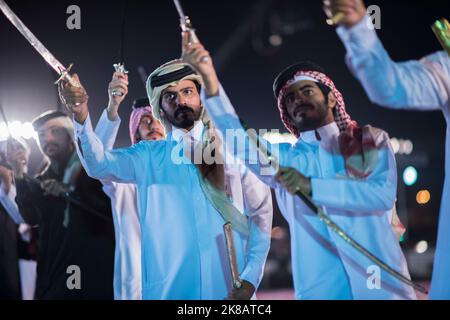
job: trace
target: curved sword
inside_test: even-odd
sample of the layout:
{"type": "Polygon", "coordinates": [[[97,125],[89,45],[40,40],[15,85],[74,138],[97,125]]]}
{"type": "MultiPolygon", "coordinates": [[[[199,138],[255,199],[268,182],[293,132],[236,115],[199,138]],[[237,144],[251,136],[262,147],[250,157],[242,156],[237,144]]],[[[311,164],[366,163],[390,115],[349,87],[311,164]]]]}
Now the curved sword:
{"type": "MultiPolygon", "coordinates": [[[[126,20],[128,2],[125,2],[125,4],[123,10],[122,18],[121,31],[121,37],[119,53],[120,53],[120,62],[112,65],[114,66],[115,72],[126,74],[129,74],[128,70],[126,70],[124,60],[125,62],[124,53],[125,42],[126,20]]],[[[114,96],[121,96],[125,95],[122,92],[118,91],[113,91],[112,94],[114,96]]]]}
{"type": "Polygon", "coordinates": [[[27,27],[11,9],[4,0],[0,0],[0,9],[3,13],[23,36],[54,70],[58,73],[60,77],[55,83],[56,84],[63,79],[67,81],[73,86],[80,87],[80,84],[70,76],[69,72],[73,64],[72,64],[66,69],[41,42],[37,38],[27,27]]]}
{"type": "MultiPolygon", "coordinates": [[[[188,32],[189,34],[189,42],[193,44],[198,43],[199,43],[199,40],[193,27],[190,19],[189,16],[186,16],[182,7],[179,1],[180,0],[173,0],[175,6],[179,15],[180,19],[180,26],[183,32],[188,32]]],[[[207,62],[209,59],[209,57],[205,56],[201,58],[202,63],[203,62],[207,62]]]]}

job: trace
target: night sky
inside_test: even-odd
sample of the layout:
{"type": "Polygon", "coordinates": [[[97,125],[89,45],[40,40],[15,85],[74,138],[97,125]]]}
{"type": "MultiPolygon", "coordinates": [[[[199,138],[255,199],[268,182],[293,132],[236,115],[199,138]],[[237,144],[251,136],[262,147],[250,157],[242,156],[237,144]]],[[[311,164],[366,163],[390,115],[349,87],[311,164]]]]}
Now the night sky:
{"type": "MultiPolygon", "coordinates": [[[[348,112],[360,125],[369,124],[382,128],[395,137],[411,139],[415,147],[412,157],[399,158],[399,167],[414,163],[416,157],[424,156],[428,164],[419,168],[419,180],[416,186],[407,190],[410,199],[414,199],[416,190],[430,188],[433,200],[427,208],[418,208],[411,202],[410,214],[418,216],[412,220],[423,226],[422,231],[434,242],[434,231],[443,179],[445,121],[440,112],[416,112],[394,111],[373,106],[368,100],[362,88],[348,70],[344,62],[345,51],[333,28],[326,24],[320,1],[284,0],[221,1],[185,0],[181,2],[197,30],[198,37],[215,58],[221,81],[240,115],[251,127],[285,130],[280,120],[272,90],[272,82],[277,73],[290,64],[300,60],[311,60],[325,67],[346,100],[348,112]],[[273,32],[282,34],[283,44],[272,48],[267,40],[273,32]]],[[[128,121],[132,100],[145,95],[145,88],[137,69],[142,65],[148,74],[160,64],[180,56],[180,33],[178,15],[171,0],[146,1],[9,1],[9,5],[23,21],[63,64],[75,63],[74,72],[78,73],[90,97],[90,111],[95,122],[107,103],[107,87],[113,71],[112,64],[119,61],[122,17],[126,5],[124,54],[126,66],[130,72],[130,91],[120,111],[123,121],[117,146],[129,146],[128,121]],[[66,26],[66,8],[73,3],[81,7],[81,30],[68,30],[66,26]]],[[[56,75],[4,16],[0,14],[0,100],[10,120],[28,121],[48,109],[58,107],[57,91],[53,84],[56,75]]],[[[399,61],[418,58],[441,49],[431,30],[430,25],[437,19],[444,16],[450,19],[450,11],[443,1],[411,1],[401,0],[365,2],[380,5],[382,29],[377,32],[393,59],[399,61]]]]}

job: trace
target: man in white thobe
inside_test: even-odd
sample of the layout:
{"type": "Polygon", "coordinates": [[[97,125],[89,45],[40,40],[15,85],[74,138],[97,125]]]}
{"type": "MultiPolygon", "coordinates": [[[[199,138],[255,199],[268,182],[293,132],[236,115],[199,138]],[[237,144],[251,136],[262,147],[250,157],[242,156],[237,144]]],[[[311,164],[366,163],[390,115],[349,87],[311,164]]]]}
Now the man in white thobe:
{"type": "Polygon", "coordinates": [[[187,65],[178,61],[173,61],[158,68],[149,78],[149,98],[154,108],[153,99],[165,101],[159,106],[164,111],[152,113],[161,116],[166,127],[171,129],[165,141],[143,141],[129,148],[108,151],[94,134],[88,113],[85,91],[66,85],[66,102],[74,112],[76,131],[87,172],[95,178],[136,184],[142,237],[142,299],[223,299],[227,297],[239,299],[248,299],[252,297],[261,279],[265,260],[269,249],[272,214],[270,191],[241,165],[239,173],[242,177],[241,190],[230,190],[226,186],[236,186],[225,181],[240,178],[229,174],[230,167],[224,165],[225,192],[231,199],[222,199],[222,206],[217,206],[205,192],[205,182],[195,162],[185,157],[191,144],[195,146],[214,141],[204,139],[206,128],[199,115],[203,113],[198,89],[201,85],[199,78],[187,65]],[[243,281],[241,289],[232,289],[222,225],[229,219],[236,228],[233,233],[240,277],[243,281]],[[223,207],[229,208],[230,203],[235,206],[235,210],[222,211],[223,207]]]}
{"type": "Polygon", "coordinates": [[[346,61],[349,68],[362,84],[367,94],[372,102],[381,106],[396,109],[428,111],[441,110],[446,120],[447,126],[446,137],[445,178],[441,202],[438,232],[430,294],[430,299],[450,299],[450,181],[448,176],[450,172],[450,129],[449,125],[450,113],[450,56],[444,51],[439,51],[418,60],[397,63],[392,60],[377,36],[371,20],[366,14],[366,9],[362,0],[353,0],[351,1],[340,1],[339,6],[335,6],[335,2],[331,0],[331,8],[333,12],[342,11],[343,17],[336,31],[344,44],[347,51],[346,61]]]}
{"type": "MultiPolygon", "coordinates": [[[[141,257],[141,235],[136,190],[136,185],[102,180],[103,190],[111,200],[115,235],[114,289],[114,300],[141,300],[142,296],[141,257]]],[[[118,112],[119,107],[127,95],[128,89],[128,77],[126,73],[115,72],[108,88],[109,102],[102,114],[96,126],[95,133],[104,146],[105,150],[112,150],[117,136],[121,121],[118,112]],[[121,91],[121,95],[112,93],[121,91]]],[[[148,99],[137,99],[134,103],[129,123],[130,131],[130,138],[132,145],[143,140],[159,140],[165,138],[164,129],[161,123],[153,117],[148,99]]],[[[84,163],[83,156],[78,147],[77,150],[80,160],[84,163]]]]}

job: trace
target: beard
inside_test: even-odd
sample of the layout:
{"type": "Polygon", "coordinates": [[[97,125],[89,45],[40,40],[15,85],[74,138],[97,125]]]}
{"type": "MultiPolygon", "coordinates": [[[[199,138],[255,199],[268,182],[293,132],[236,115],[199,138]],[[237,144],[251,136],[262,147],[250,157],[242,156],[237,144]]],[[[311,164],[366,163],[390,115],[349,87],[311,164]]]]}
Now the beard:
{"type": "Polygon", "coordinates": [[[202,107],[196,108],[189,106],[179,106],[173,114],[173,117],[168,117],[168,121],[175,127],[183,129],[187,129],[193,127],[195,122],[199,120],[203,109],[202,107]]]}
{"type": "Polygon", "coordinates": [[[301,132],[313,130],[321,127],[326,120],[328,113],[328,106],[324,103],[310,103],[308,104],[303,104],[296,107],[293,112],[291,118],[296,128],[301,132]]]}
{"type": "Polygon", "coordinates": [[[61,152],[61,148],[62,149],[60,145],[56,143],[49,143],[44,146],[43,150],[46,155],[51,158],[55,156],[56,154],[56,158],[61,152]]]}
{"type": "Polygon", "coordinates": [[[58,162],[65,161],[71,156],[75,148],[74,144],[70,142],[64,143],[57,143],[51,142],[43,146],[43,151],[46,156],[53,162],[54,161],[58,162]]]}

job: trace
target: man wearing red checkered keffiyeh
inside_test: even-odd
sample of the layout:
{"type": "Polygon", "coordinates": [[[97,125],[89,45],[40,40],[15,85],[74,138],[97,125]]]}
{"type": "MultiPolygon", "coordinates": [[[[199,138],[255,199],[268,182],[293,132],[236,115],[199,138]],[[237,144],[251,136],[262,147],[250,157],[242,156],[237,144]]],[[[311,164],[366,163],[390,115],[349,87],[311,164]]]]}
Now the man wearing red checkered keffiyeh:
{"type": "Polygon", "coordinates": [[[160,121],[153,116],[152,107],[149,102],[148,98],[143,98],[135,100],[132,111],[130,117],[129,124],[130,138],[132,145],[141,141],[142,140],[159,140],[165,138],[165,131],[163,126],[160,121]]]}
{"type": "MultiPolygon", "coordinates": [[[[371,174],[378,162],[378,150],[382,148],[388,148],[387,134],[381,130],[370,126],[358,127],[356,122],[352,120],[346,111],[344,98],[331,79],[327,76],[322,68],[310,62],[301,62],[290,66],[281,72],[274,81],[273,89],[282,121],[290,133],[299,138],[302,132],[318,129],[332,122],[336,122],[340,132],[338,140],[340,152],[344,158],[345,166],[348,176],[357,179],[365,179],[371,174]],[[310,90],[315,86],[323,93],[324,103],[318,103],[314,101],[313,94],[296,93],[295,91],[310,90]],[[385,139],[379,139],[384,135],[385,139]]],[[[394,212],[392,220],[392,228],[399,238],[406,230],[394,212]]]]}
{"type": "Polygon", "coordinates": [[[274,81],[273,90],[278,103],[281,119],[287,129],[298,139],[303,132],[317,129],[335,121],[340,131],[339,141],[340,151],[345,159],[346,169],[350,177],[363,178],[369,176],[376,164],[377,158],[377,148],[375,144],[375,138],[381,131],[370,126],[359,128],[346,112],[345,103],[342,95],[333,82],[325,73],[322,68],[310,62],[300,62],[289,67],[282,71],[274,81]]]}
{"type": "Polygon", "coordinates": [[[336,100],[336,108],[334,112],[335,120],[340,130],[344,131],[351,126],[356,127],[356,122],[351,120],[350,116],[346,113],[345,104],[342,94],[336,88],[332,80],[322,72],[310,70],[299,70],[294,74],[292,78],[287,81],[279,91],[277,98],[278,103],[278,107],[280,111],[283,123],[289,131],[297,137],[299,136],[299,129],[292,123],[292,119],[287,112],[284,102],[285,95],[293,83],[303,80],[309,80],[321,84],[320,89],[324,95],[331,90],[336,100]],[[325,85],[328,89],[324,89],[325,85]]]}

